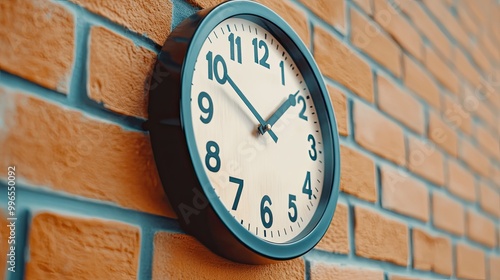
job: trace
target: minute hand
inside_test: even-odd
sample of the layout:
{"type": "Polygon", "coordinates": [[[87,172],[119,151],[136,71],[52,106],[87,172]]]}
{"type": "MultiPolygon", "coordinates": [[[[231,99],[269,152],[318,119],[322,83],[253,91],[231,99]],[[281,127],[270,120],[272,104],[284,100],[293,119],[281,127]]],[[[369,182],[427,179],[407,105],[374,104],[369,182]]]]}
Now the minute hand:
{"type": "MultiPolygon", "coordinates": [[[[260,124],[259,128],[260,127],[265,126],[266,122],[264,120],[252,105],[243,93],[234,82],[228,74],[227,76],[227,81],[249,109],[256,118],[260,124]]],[[[271,130],[268,130],[269,134],[276,144],[278,140],[278,138],[275,133],[271,130]]]]}
{"type": "Polygon", "coordinates": [[[268,126],[272,127],[282,116],[289,108],[296,105],[296,96],[298,95],[299,91],[298,91],[294,94],[290,94],[288,98],[276,111],[269,119],[264,125],[259,126],[259,130],[262,134],[266,131],[265,127],[268,126]]]}

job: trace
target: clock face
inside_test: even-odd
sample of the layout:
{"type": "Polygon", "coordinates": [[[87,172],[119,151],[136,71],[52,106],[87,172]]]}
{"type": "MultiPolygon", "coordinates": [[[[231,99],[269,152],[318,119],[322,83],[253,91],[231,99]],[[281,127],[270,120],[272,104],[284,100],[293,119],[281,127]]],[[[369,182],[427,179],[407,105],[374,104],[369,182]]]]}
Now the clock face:
{"type": "Polygon", "coordinates": [[[295,60],[300,59],[300,54],[294,58],[288,53],[279,38],[274,37],[270,31],[255,22],[239,17],[233,17],[223,21],[215,27],[203,43],[200,51],[193,55],[198,56],[194,65],[190,97],[190,111],[195,143],[199,158],[194,160],[201,163],[215,194],[232,217],[246,230],[260,239],[275,243],[286,243],[299,236],[313,220],[322,196],[325,174],[325,153],[321,126],[316,107],[320,95],[312,94],[295,60]]]}

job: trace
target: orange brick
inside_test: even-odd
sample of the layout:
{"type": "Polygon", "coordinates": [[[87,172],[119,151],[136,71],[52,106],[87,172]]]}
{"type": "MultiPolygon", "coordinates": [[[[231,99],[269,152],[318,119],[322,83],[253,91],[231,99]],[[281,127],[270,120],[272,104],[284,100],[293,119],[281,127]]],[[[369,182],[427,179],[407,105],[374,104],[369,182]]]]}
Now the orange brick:
{"type": "Polygon", "coordinates": [[[403,17],[401,13],[396,10],[393,5],[386,0],[374,0],[375,20],[393,37],[396,42],[419,60],[423,60],[423,42],[421,36],[411,24],[403,17]]]}
{"type": "Polygon", "coordinates": [[[490,256],[489,261],[489,269],[490,267],[489,275],[491,280],[500,280],[500,257],[492,256],[490,256]]]}
{"type": "MultiPolygon", "coordinates": [[[[471,134],[472,130],[472,124],[471,117],[468,111],[468,107],[462,105],[456,100],[449,96],[445,95],[444,102],[444,117],[446,122],[453,128],[460,128],[463,132],[467,134],[471,134]]],[[[464,102],[469,102],[469,98],[465,99],[464,98],[464,102]]]]}
{"type": "Polygon", "coordinates": [[[478,125],[477,124],[475,133],[478,144],[480,145],[483,151],[491,157],[495,157],[496,159],[500,160],[500,139],[499,137],[495,137],[491,130],[490,130],[482,125],[478,125]]]}
{"type": "Polygon", "coordinates": [[[425,186],[421,183],[407,176],[408,175],[388,166],[383,166],[381,169],[382,195],[382,206],[387,209],[396,212],[419,219],[423,221],[427,221],[429,217],[429,194],[425,186]]]}
{"type": "Polygon", "coordinates": [[[383,271],[379,270],[372,270],[363,268],[342,266],[336,265],[331,265],[323,263],[318,263],[316,262],[311,265],[311,280],[329,280],[333,279],[340,280],[352,280],[356,279],[373,280],[384,280],[384,275],[383,271]]]}
{"type": "MultiPolygon", "coordinates": [[[[483,32],[482,35],[479,36],[479,41],[483,47],[487,50],[488,54],[493,57],[496,61],[500,60],[500,51],[499,51],[497,46],[492,40],[488,34],[487,32],[483,32]]],[[[498,11],[498,6],[497,9],[498,11]]]]}
{"type": "Polygon", "coordinates": [[[123,114],[147,118],[147,112],[148,90],[145,84],[156,60],[156,54],[146,49],[136,46],[133,42],[110,31],[101,27],[93,27],[91,30],[91,38],[89,64],[90,65],[89,76],[89,93],[90,97],[98,102],[104,103],[104,106],[111,110],[123,114]]]}
{"type": "Polygon", "coordinates": [[[464,5],[475,19],[477,23],[481,26],[485,26],[485,20],[486,20],[484,15],[488,14],[487,11],[487,6],[488,2],[483,2],[482,5],[477,5],[477,3],[471,3],[468,1],[460,1],[459,5],[464,5]]]}
{"type": "Polygon", "coordinates": [[[478,34],[479,32],[479,27],[476,21],[470,14],[470,12],[468,8],[461,2],[456,8],[458,16],[458,18],[460,21],[462,25],[469,33],[474,34],[478,34]]]}
{"type": "Polygon", "coordinates": [[[454,94],[457,95],[459,94],[460,86],[460,82],[457,75],[453,71],[431,47],[426,46],[425,51],[425,65],[429,70],[436,78],[440,82],[454,94]]]}
{"type": "Polygon", "coordinates": [[[429,139],[438,145],[448,153],[455,157],[458,155],[458,139],[457,134],[438,114],[433,111],[429,111],[429,120],[428,133],[429,139]]]}
{"type": "Polygon", "coordinates": [[[371,159],[352,149],[345,146],[341,145],[341,191],[371,202],[375,202],[377,199],[377,193],[375,183],[375,165],[371,159]]]}
{"type": "Polygon", "coordinates": [[[7,220],[3,210],[0,210],[0,279],[5,279],[1,277],[4,277],[6,272],[7,262],[7,253],[8,255],[10,249],[10,245],[8,243],[8,238],[10,235],[10,230],[7,226],[7,220]]]}
{"type": "Polygon", "coordinates": [[[461,278],[476,279],[486,279],[485,259],[485,255],[481,250],[473,248],[463,244],[456,244],[456,276],[461,278]]]}
{"type": "Polygon", "coordinates": [[[372,0],[354,0],[355,3],[366,13],[371,16],[372,14],[373,16],[373,5],[372,0]]]}
{"type": "Polygon", "coordinates": [[[316,249],[332,252],[344,254],[349,253],[348,219],[348,209],[346,205],[342,204],[337,204],[333,219],[328,230],[324,236],[323,236],[321,241],[317,244],[316,249]]]}
{"type": "Polygon", "coordinates": [[[192,5],[202,8],[207,8],[215,6],[223,2],[228,1],[226,0],[188,0],[186,1],[192,5]]]}
{"type": "Polygon", "coordinates": [[[157,173],[148,136],[143,133],[126,130],[115,125],[87,117],[80,112],[69,110],[48,102],[23,94],[7,92],[0,87],[0,98],[6,105],[0,107],[0,119],[7,120],[0,139],[0,158],[5,159],[0,162],[0,176],[5,178],[7,168],[6,164],[13,162],[24,167],[18,178],[30,184],[89,198],[107,201],[125,207],[161,215],[175,216],[169,205],[157,173]]]}
{"type": "Polygon", "coordinates": [[[492,173],[491,175],[492,179],[496,184],[498,189],[500,190],[500,168],[492,166],[492,173]]]}
{"type": "Polygon", "coordinates": [[[475,87],[479,86],[481,83],[481,77],[479,73],[475,68],[473,65],[460,49],[456,48],[455,51],[455,58],[453,61],[455,62],[455,66],[459,73],[465,78],[475,87]]]}
{"type": "Polygon", "coordinates": [[[418,133],[423,135],[424,129],[424,115],[422,106],[418,101],[401,88],[397,86],[389,79],[381,75],[377,75],[378,93],[378,104],[380,109],[381,109],[418,133]]]}
{"type": "Polygon", "coordinates": [[[437,185],[442,186],[444,183],[444,159],[442,153],[436,149],[433,145],[426,141],[424,142],[413,137],[409,137],[409,159],[408,166],[410,171],[419,175],[437,185]]]}
{"type": "Polygon", "coordinates": [[[266,265],[249,265],[236,263],[218,256],[213,253],[191,236],[182,234],[166,232],[156,232],[154,240],[154,251],[152,269],[152,279],[252,279],[299,279],[304,277],[305,269],[304,261],[300,258],[289,261],[266,265]]]}
{"type": "MultiPolygon", "coordinates": [[[[496,114],[492,111],[490,109],[487,105],[489,102],[485,97],[481,96],[482,97],[478,98],[477,108],[473,111],[472,112],[482,119],[489,125],[494,128],[497,123],[497,121],[496,114]]],[[[486,89],[484,87],[480,87],[481,91],[486,89]]]]}
{"type": "Polygon", "coordinates": [[[434,222],[434,226],[435,226],[443,230],[447,231],[456,235],[463,235],[465,228],[465,216],[463,207],[458,203],[452,200],[446,196],[438,193],[434,193],[432,197],[432,205],[434,222]]]}
{"type": "Polygon", "coordinates": [[[499,218],[500,218],[500,194],[496,191],[488,186],[484,183],[480,183],[479,199],[481,208],[485,211],[499,218]]]}
{"type": "Polygon", "coordinates": [[[423,9],[420,4],[420,1],[415,1],[399,0],[395,2],[398,3],[400,8],[411,18],[413,22],[417,27],[429,40],[440,52],[440,53],[446,57],[446,59],[451,60],[452,49],[450,43],[443,32],[439,28],[437,25],[428,15],[423,9]]]}
{"type": "Polygon", "coordinates": [[[342,93],[339,89],[329,86],[328,87],[328,91],[332,102],[333,108],[335,112],[335,116],[337,121],[338,129],[339,134],[343,136],[349,136],[348,125],[348,114],[347,99],[344,93],[342,93]]]}
{"type": "Polygon", "coordinates": [[[408,57],[405,54],[404,59],[404,63],[405,71],[404,82],[408,88],[409,88],[417,94],[433,107],[440,109],[440,93],[438,88],[436,84],[424,70],[408,57]]]}
{"type": "Polygon", "coordinates": [[[74,54],[74,19],[71,12],[56,3],[49,1],[23,0],[13,0],[11,1],[0,1],[0,48],[0,69],[1,69],[40,85],[66,94],[69,86],[74,54]]]}
{"type": "Polygon", "coordinates": [[[372,76],[370,68],[366,62],[362,60],[355,54],[344,44],[320,27],[315,26],[314,37],[314,56],[323,75],[337,81],[351,90],[356,94],[373,103],[373,85],[372,76]]]}
{"type": "Polygon", "coordinates": [[[470,142],[466,140],[461,140],[461,156],[462,160],[466,162],[474,171],[486,177],[490,175],[491,170],[491,166],[489,161],[487,157],[477,148],[470,143],[470,142]]]}
{"type": "Polygon", "coordinates": [[[315,0],[317,1],[300,0],[303,4],[316,14],[323,20],[334,27],[342,32],[346,31],[345,30],[345,5],[344,0],[315,0]]]}
{"type": "Polygon", "coordinates": [[[490,220],[486,217],[472,211],[468,211],[467,216],[467,235],[470,239],[487,246],[492,248],[496,246],[496,233],[495,224],[490,220]]]}
{"type": "Polygon", "coordinates": [[[163,45],[163,44],[170,32],[172,16],[172,4],[170,1],[154,0],[148,0],[144,1],[140,4],[133,0],[122,0],[119,5],[111,1],[89,0],[69,0],[79,5],[86,8],[92,12],[105,17],[112,21],[124,26],[137,33],[146,35],[158,44],[163,45]]]}
{"type": "Polygon", "coordinates": [[[457,162],[453,160],[448,160],[448,188],[450,192],[464,199],[472,202],[476,201],[476,195],[475,180],[473,174],[467,169],[463,167],[457,162]]]}
{"type": "Polygon", "coordinates": [[[453,271],[453,260],[452,245],[450,240],[444,237],[438,237],[429,235],[424,231],[416,228],[412,230],[413,246],[413,267],[420,270],[433,271],[440,274],[451,275],[453,271]]]}
{"type": "Polygon", "coordinates": [[[308,22],[305,13],[297,8],[289,2],[280,0],[256,0],[274,11],[282,17],[286,22],[290,24],[293,29],[300,37],[307,46],[309,46],[309,33],[308,22]]]}
{"type": "Polygon", "coordinates": [[[391,262],[401,266],[406,266],[408,257],[408,230],[407,226],[401,223],[384,217],[370,210],[359,207],[355,207],[355,247],[356,255],[377,260],[391,262]]]}
{"type": "Polygon", "coordinates": [[[454,16],[451,13],[442,1],[429,0],[425,0],[424,3],[428,8],[438,19],[444,26],[447,30],[462,46],[467,47],[469,46],[469,40],[468,36],[454,16]]]}
{"type": "Polygon", "coordinates": [[[71,278],[88,279],[137,279],[140,248],[140,242],[139,229],[132,226],[110,221],[104,221],[93,219],[84,219],[57,215],[50,213],[42,213],[35,216],[30,227],[29,240],[29,256],[26,269],[26,279],[67,279],[71,278]]]}
{"type": "Polygon", "coordinates": [[[390,37],[382,33],[375,24],[353,9],[350,10],[352,31],[351,32],[352,43],[358,48],[369,55],[376,61],[391,71],[396,76],[400,77],[402,69],[401,62],[401,57],[402,53],[398,45],[391,40],[390,37]]]}
{"type": "Polygon", "coordinates": [[[468,83],[465,82],[463,88],[463,97],[461,101],[462,110],[466,111],[472,115],[473,114],[477,115],[484,119],[487,123],[489,120],[485,114],[481,114],[480,110],[485,109],[489,111],[489,108],[485,106],[486,98],[486,94],[489,94],[495,90],[490,90],[490,87],[483,83],[478,86],[472,86],[468,83]]]}
{"type": "Polygon", "coordinates": [[[489,58],[487,57],[488,53],[485,54],[485,51],[476,43],[471,46],[470,54],[471,54],[475,63],[481,68],[484,73],[488,73],[492,70],[492,66],[490,64],[489,58]]]}
{"type": "Polygon", "coordinates": [[[376,154],[386,158],[400,165],[405,164],[405,150],[403,130],[399,126],[368,106],[360,102],[356,102],[354,108],[354,115],[355,139],[360,145],[376,154]]]}

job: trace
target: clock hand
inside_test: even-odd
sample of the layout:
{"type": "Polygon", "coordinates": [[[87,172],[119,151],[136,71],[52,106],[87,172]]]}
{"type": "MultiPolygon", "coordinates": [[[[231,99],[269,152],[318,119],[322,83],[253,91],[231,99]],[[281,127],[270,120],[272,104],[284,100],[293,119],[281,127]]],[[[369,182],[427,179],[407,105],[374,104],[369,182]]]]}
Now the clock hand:
{"type": "MultiPolygon", "coordinates": [[[[229,75],[226,75],[228,83],[230,84],[233,89],[238,95],[256,118],[260,124],[262,126],[266,126],[266,122],[264,120],[252,105],[243,93],[238,87],[229,75]]],[[[268,130],[269,134],[276,144],[278,140],[278,138],[275,133],[271,130],[268,130]]]]}
{"type": "Polygon", "coordinates": [[[291,107],[296,105],[297,104],[296,100],[296,96],[300,93],[299,92],[298,90],[295,94],[290,94],[286,101],[280,106],[264,125],[262,124],[258,127],[259,133],[263,134],[276,123],[283,114],[291,107]]]}

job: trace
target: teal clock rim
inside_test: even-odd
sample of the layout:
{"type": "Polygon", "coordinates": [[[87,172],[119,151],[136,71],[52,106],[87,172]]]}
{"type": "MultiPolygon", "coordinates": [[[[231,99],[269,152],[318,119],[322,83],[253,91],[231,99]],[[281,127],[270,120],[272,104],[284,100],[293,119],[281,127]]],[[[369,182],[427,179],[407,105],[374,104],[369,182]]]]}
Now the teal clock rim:
{"type": "Polygon", "coordinates": [[[340,154],[337,124],[327,89],[320,71],[311,54],[300,38],[290,26],[278,15],[263,5],[254,2],[237,0],[223,3],[214,8],[202,19],[189,44],[181,71],[181,101],[180,112],[181,126],[184,132],[188,148],[194,169],[202,188],[214,211],[231,233],[244,245],[251,250],[268,258],[279,260],[291,259],[302,255],[311,249],[319,242],[326,232],[331,222],[338,199],[340,176],[340,154]],[[243,227],[227,210],[215,193],[205,171],[196,146],[191,114],[191,84],[193,76],[193,71],[199,51],[207,37],[218,24],[231,17],[241,17],[254,22],[262,26],[256,19],[271,24],[262,27],[269,29],[275,27],[272,33],[280,32],[288,38],[279,38],[280,43],[285,47],[296,63],[297,67],[307,66],[312,73],[308,79],[304,76],[305,83],[310,87],[310,83],[316,83],[321,92],[313,96],[313,101],[316,105],[318,96],[326,112],[326,121],[319,121],[323,136],[325,158],[331,154],[333,173],[327,172],[325,167],[325,182],[332,182],[329,194],[325,193],[326,185],[324,187],[317,210],[312,219],[300,235],[285,243],[275,243],[264,240],[256,236],[243,227]],[[288,39],[301,54],[294,54],[283,42],[288,39]],[[325,131],[329,134],[329,141],[325,141],[325,131]],[[311,224],[316,220],[316,224],[311,224]],[[331,142],[331,146],[327,142],[331,142]]]}

